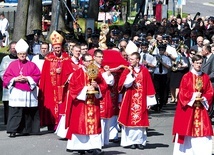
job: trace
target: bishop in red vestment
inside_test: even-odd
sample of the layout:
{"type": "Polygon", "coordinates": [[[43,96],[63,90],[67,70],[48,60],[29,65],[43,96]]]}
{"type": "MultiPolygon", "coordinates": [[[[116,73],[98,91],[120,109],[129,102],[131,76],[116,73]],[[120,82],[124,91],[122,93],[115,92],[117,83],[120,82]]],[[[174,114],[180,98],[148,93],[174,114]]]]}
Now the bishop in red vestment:
{"type": "Polygon", "coordinates": [[[125,91],[121,105],[120,112],[118,118],[118,122],[122,125],[121,142],[121,146],[135,148],[143,149],[146,144],[146,129],[149,125],[148,114],[148,110],[149,106],[157,103],[155,99],[155,92],[151,77],[148,69],[143,66],[139,66],[140,56],[138,52],[133,52],[129,57],[130,65],[131,65],[129,69],[125,69],[121,75],[118,86],[119,91],[125,91]]]}
{"type": "Polygon", "coordinates": [[[192,155],[208,155],[212,154],[212,141],[213,131],[211,122],[207,111],[212,102],[213,96],[213,91],[211,82],[208,75],[201,72],[202,56],[198,55],[195,55],[192,60],[193,62],[193,66],[192,70],[183,76],[180,86],[179,91],[179,96],[176,110],[174,120],[173,131],[173,135],[175,135],[175,143],[173,155],[177,155],[185,154],[192,155]]]}
{"type": "Polygon", "coordinates": [[[50,131],[51,130],[55,130],[58,124],[60,117],[60,115],[65,114],[65,110],[66,104],[65,99],[67,88],[66,83],[70,74],[73,72],[71,64],[71,59],[69,55],[62,49],[62,44],[63,38],[60,34],[55,31],[54,31],[50,37],[51,41],[52,41],[53,51],[46,56],[42,71],[41,78],[39,86],[39,101],[41,122],[41,126],[48,126],[50,131]]]}

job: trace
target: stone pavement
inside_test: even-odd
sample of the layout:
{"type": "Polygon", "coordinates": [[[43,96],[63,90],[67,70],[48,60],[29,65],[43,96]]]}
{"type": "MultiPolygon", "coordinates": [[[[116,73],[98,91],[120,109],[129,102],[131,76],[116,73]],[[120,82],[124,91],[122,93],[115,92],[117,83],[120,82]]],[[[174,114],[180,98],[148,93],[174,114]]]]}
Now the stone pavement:
{"type": "MultiPolygon", "coordinates": [[[[148,129],[148,140],[146,148],[143,150],[134,149],[136,150],[126,149],[122,148],[119,144],[110,143],[108,147],[102,148],[106,155],[164,155],[172,155],[173,147],[172,138],[173,140],[172,134],[171,136],[172,130],[172,126],[174,114],[175,106],[174,104],[168,104],[160,113],[156,113],[150,110],[150,126],[148,129]]],[[[78,153],[72,153],[66,152],[66,140],[60,140],[56,135],[52,133],[48,133],[45,128],[41,129],[41,135],[22,136],[18,136],[15,138],[9,138],[5,131],[6,127],[3,123],[3,108],[0,104],[0,154],[3,155],[74,155],[78,153]]],[[[89,153],[85,155],[90,155],[89,153]]]]}

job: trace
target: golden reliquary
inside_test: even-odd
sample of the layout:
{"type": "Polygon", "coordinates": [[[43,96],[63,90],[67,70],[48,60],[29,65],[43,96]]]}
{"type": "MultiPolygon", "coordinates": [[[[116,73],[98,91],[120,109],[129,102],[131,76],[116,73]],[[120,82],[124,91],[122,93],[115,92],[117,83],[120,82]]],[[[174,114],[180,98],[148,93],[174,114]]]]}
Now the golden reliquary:
{"type": "MultiPolygon", "coordinates": [[[[93,63],[91,63],[87,68],[87,74],[90,82],[97,78],[99,72],[99,68],[93,63]]],[[[91,90],[86,92],[88,93],[86,94],[96,94],[100,93],[96,90],[91,90]]]]}
{"type": "MultiPolygon", "coordinates": [[[[203,82],[201,77],[197,77],[196,79],[195,88],[198,92],[200,92],[203,86],[203,82]]],[[[196,98],[197,102],[198,101],[202,100],[202,98],[196,98]]]]}

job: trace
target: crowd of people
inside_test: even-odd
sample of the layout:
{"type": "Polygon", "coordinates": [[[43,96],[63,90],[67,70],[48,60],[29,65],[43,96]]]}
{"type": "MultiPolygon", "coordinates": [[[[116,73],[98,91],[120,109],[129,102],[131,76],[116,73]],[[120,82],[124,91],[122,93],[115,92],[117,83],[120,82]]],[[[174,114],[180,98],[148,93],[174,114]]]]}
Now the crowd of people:
{"type": "Polygon", "coordinates": [[[214,17],[205,18],[199,17],[192,20],[189,14],[186,18],[172,16],[168,19],[162,19],[162,23],[150,20],[146,16],[135,25],[127,23],[121,28],[114,26],[106,36],[106,46],[99,47],[99,32],[96,28],[93,33],[91,28],[87,28],[85,34],[64,34],[59,31],[53,31],[50,36],[50,44],[40,40],[42,35],[41,31],[35,30],[30,40],[21,39],[17,42],[10,42],[9,47],[10,54],[4,57],[0,66],[0,73],[3,83],[3,97],[5,120],[9,137],[14,138],[17,134],[26,135],[40,133],[40,127],[47,127],[48,131],[53,132],[62,139],[67,139],[67,151],[76,151],[80,154],[85,154],[86,151],[95,155],[104,154],[102,147],[107,145],[111,142],[119,142],[122,147],[129,149],[145,149],[147,138],[147,127],[149,127],[149,109],[161,113],[162,109],[169,102],[177,104],[173,128],[173,134],[175,138],[174,154],[197,154],[205,154],[210,155],[212,151],[212,138],[213,132],[209,112],[212,106],[214,81],[214,17]],[[121,129],[121,140],[117,134],[121,129]],[[172,100],[167,101],[170,95],[172,100]]]}

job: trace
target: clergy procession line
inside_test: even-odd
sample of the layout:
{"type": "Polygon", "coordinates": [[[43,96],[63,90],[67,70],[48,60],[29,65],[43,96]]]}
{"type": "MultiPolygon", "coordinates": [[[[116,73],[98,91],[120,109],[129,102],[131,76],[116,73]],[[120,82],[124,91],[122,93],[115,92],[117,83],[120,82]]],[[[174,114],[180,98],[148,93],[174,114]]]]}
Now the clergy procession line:
{"type": "MultiPolygon", "coordinates": [[[[141,33],[128,40],[125,32],[117,47],[115,42],[119,33],[117,29],[113,29],[110,33],[109,43],[106,45],[108,29],[108,24],[102,24],[100,36],[93,34],[93,37],[88,37],[87,43],[79,43],[74,39],[68,39],[57,31],[52,32],[49,39],[51,44],[39,41],[41,30],[35,30],[31,42],[21,39],[17,42],[10,42],[9,47],[10,54],[3,58],[0,67],[0,73],[3,83],[3,97],[5,122],[10,139],[20,135],[39,134],[41,127],[47,127],[48,131],[52,132],[61,138],[67,140],[66,152],[90,153],[96,155],[106,154],[101,148],[108,146],[110,142],[120,143],[121,147],[128,149],[137,149],[142,150],[146,147],[147,137],[147,129],[149,125],[149,109],[161,113],[163,106],[167,106],[169,91],[171,96],[171,102],[176,103],[176,108],[172,130],[174,146],[173,155],[212,155],[212,141],[213,131],[211,121],[212,113],[214,78],[214,57],[210,43],[203,43],[205,37],[191,30],[191,38],[187,38],[183,41],[178,42],[178,38],[171,39],[170,35],[158,32],[155,39],[150,36],[141,33]],[[188,40],[192,49],[188,51],[188,40]],[[197,38],[197,45],[193,46],[197,38]],[[121,131],[120,138],[118,132],[121,131]]],[[[92,31],[89,27],[86,31],[92,31]]],[[[214,28],[211,24],[209,29],[214,28]]],[[[210,19],[212,25],[214,20],[210,19]]]]}

